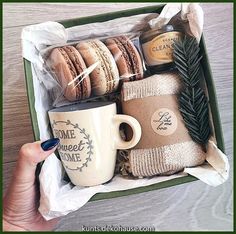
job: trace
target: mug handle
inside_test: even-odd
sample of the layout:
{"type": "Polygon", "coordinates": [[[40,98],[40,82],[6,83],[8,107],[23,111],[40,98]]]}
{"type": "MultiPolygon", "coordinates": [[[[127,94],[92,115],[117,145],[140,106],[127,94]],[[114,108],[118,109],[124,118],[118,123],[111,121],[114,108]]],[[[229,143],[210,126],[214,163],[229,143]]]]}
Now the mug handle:
{"type": "Polygon", "coordinates": [[[118,114],[113,117],[113,122],[115,125],[115,129],[118,134],[116,135],[115,144],[115,148],[118,149],[128,149],[134,147],[139,141],[141,137],[141,127],[139,123],[134,117],[126,115],[120,114],[118,114]],[[133,133],[133,136],[131,140],[129,141],[124,141],[121,137],[120,133],[119,132],[119,127],[121,123],[125,123],[129,125],[132,129],[133,133]]]}

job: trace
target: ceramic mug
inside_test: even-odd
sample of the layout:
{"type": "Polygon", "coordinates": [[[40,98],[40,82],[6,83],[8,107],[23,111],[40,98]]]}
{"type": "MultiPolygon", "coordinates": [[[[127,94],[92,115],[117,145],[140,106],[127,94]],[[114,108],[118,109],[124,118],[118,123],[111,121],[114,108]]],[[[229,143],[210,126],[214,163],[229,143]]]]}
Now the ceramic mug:
{"type": "Polygon", "coordinates": [[[115,168],[117,149],[128,149],[134,147],[139,141],[141,137],[141,129],[140,125],[136,119],[130,116],[117,114],[116,108],[116,104],[111,102],[91,102],[78,104],[57,108],[49,111],[49,117],[54,137],[60,138],[60,143],[57,148],[64,167],[71,181],[74,185],[85,186],[92,186],[104,183],[108,181],[113,177],[115,168]],[[131,141],[126,141],[122,140],[119,129],[120,123],[126,123],[133,129],[133,135],[131,141]]]}

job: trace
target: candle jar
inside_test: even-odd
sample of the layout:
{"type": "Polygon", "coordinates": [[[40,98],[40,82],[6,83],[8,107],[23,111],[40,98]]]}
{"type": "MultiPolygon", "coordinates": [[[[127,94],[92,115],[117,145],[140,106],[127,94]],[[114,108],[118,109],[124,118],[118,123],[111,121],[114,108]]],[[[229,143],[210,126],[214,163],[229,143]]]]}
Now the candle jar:
{"type": "Polygon", "coordinates": [[[163,71],[173,70],[174,68],[173,57],[173,42],[181,40],[183,34],[180,30],[169,24],[170,25],[166,25],[160,29],[151,29],[141,34],[140,39],[145,60],[145,62],[152,74],[159,73],[163,71]]]}

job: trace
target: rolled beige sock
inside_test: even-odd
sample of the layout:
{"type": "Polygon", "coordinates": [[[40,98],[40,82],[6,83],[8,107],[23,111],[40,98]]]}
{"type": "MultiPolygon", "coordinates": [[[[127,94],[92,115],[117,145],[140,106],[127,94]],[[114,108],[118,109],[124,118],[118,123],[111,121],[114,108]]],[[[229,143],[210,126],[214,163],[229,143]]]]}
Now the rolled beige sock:
{"type": "MultiPolygon", "coordinates": [[[[129,151],[128,159],[130,164],[129,169],[133,175],[138,177],[168,174],[172,174],[182,170],[186,167],[192,167],[204,163],[206,156],[199,145],[192,141],[185,126],[181,115],[178,108],[177,94],[178,94],[181,88],[181,84],[179,76],[175,73],[166,73],[164,74],[154,75],[145,79],[137,81],[124,83],[122,89],[122,105],[123,113],[132,116],[138,120],[142,129],[142,136],[140,141],[134,148],[129,151]],[[154,120],[159,121],[158,109],[159,109],[165,108],[172,114],[170,118],[171,119],[172,127],[167,125],[167,130],[155,130],[156,124],[153,128],[153,116],[155,116],[154,120]],[[171,129],[175,125],[177,129],[171,129]]],[[[131,131],[127,131],[128,139],[131,135],[131,131]]]]}

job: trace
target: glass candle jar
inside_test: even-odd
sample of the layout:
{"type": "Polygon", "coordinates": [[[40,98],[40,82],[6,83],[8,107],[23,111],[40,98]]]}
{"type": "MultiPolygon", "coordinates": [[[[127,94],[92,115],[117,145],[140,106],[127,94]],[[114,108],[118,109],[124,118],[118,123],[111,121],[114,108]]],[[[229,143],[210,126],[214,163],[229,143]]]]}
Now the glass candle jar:
{"type": "Polygon", "coordinates": [[[173,45],[174,41],[178,41],[182,39],[183,33],[172,25],[166,25],[160,29],[151,29],[141,34],[140,39],[145,60],[146,65],[150,69],[151,73],[157,73],[168,70],[172,70],[174,68],[173,57],[173,45]]]}

